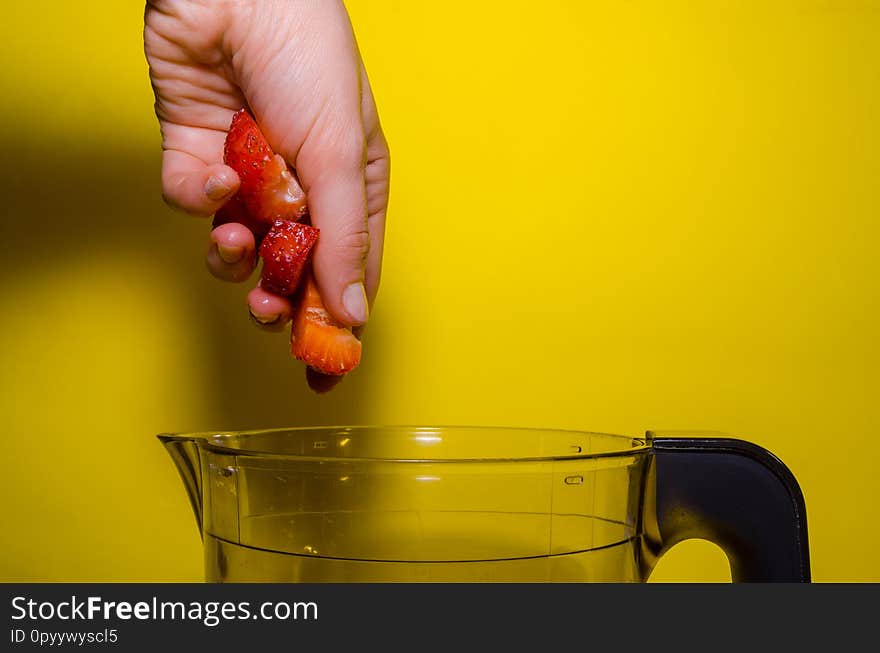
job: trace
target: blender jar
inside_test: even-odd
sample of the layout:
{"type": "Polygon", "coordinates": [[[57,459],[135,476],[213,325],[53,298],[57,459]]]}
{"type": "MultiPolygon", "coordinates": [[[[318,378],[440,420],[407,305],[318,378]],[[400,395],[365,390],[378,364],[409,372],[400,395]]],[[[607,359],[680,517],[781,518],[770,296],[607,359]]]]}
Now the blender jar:
{"type": "Polygon", "coordinates": [[[190,496],[205,545],[205,577],[210,582],[629,582],[646,580],[660,554],[680,540],[700,536],[719,544],[729,556],[734,580],[810,580],[804,501],[793,475],[771,453],[741,440],[676,433],[651,433],[639,438],[576,431],[464,427],[325,427],[160,436],[177,464],[190,496]]]}

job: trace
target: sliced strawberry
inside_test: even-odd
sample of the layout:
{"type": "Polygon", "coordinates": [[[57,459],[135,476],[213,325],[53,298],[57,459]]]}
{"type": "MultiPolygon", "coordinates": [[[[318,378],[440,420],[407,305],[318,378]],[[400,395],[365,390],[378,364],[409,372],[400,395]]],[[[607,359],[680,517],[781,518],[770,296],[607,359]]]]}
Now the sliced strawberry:
{"type": "Polygon", "coordinates": [[[238,223],[243,225],[252,231],[257,242],[264,237],[271,227],[270,224],[256,220],[250,214],[238,194],[236,194],[226,202],[226,204],[218,210],[213,219],[213,228],[229,223],[238,223]]]}
{"type": "Polygon", "coordinates": [[[306,277],[299,301],[293,316],[291,338],[291,351],[294,356],[315,370],[324,374],[336,376],[342,375],[354,369],[360,362],[362,348],[361,343],[353,334],[351,330],[337,323],[327,312],[321,299],[310,271],[306,277]]]}
{"type": "Polygon", "coordinates": [[[274,153],[250,114],[244,108],[234,115],[225,143],[224,162],[236,171],[241,181],[238,193],[214,216],[214,227],[234,221],[251,229],[258,240],[263,238],[258,250],[263,259],[262,288],[289,297],[300,287],[291,332],[291,353],[308,366],[307,375],[311,387],[321,392],[329,390],[340,377],[355,368],[360,362],[362,347],[350,329],[333,320],[324,306],[310,271],[306,268],[311,250],[318,238],[318,230],[295,222],[308,216],[307,200],[295,174],[282,157],[274,153]],[[304,273],[306,283],[300,283],[304,273]]]}
{"type": "Polygon", "coordinates": [[[318,238],[319,230],[311,226],[286,220],[280,220],[275,222],[260,245],[259,253],[263,261],[261,284],[264,289],[277,294],[288,296],[293,294],[296,290],[311,250],[318,238]]]}
{"type": "Polygon", "coordinates": [[[224,148],[224,162],[236,171],[241,182],[238,194],[249,214],[257,221],[271,224],[277,220],[300,220],[307,212],[306,197],[296,177],[288,167],[283,157],[274,153],[247,109],[241,109],[233,117],[224,148]]]}

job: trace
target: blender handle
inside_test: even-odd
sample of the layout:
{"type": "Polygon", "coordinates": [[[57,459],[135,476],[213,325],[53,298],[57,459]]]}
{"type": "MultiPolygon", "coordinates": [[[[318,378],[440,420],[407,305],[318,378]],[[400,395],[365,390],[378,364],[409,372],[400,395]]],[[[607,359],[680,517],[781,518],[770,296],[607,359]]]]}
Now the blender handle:
{"type": "Polygon", "coordinates": [[[693,538],[705,539],[721,547],[730,561],[732,580],[736,582],[811,582],[805,504],[802,492],[792,472],[772,453],[752,443],[732,438],[683,437],[681,432],[649,432],[648,439],[653,438],[654,474],[649,500],[654,503],[646,511],[646,573],[664,552],[679,542],[693,538]]]}

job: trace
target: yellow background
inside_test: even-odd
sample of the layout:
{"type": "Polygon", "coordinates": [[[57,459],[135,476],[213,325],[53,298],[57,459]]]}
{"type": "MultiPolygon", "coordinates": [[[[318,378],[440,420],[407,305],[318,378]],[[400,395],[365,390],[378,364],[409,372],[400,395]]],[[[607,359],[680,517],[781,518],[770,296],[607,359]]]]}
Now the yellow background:
{"type": "MultiPolygon", "coordinates": [[[[342,423],[486,424],[587,429],[636,435],[651,427],[725,430],[770,448],[791,467],[805,491],[816,581],[880,581],[875,439],[879,424],[878,273],[880,142],[880,3],[866,0],[505,2],[354,0],[348,5],[393,152],[393,186],[382,290],[371,321],[362,367],[327,398],[310,395],[282,335],[266,336],[248,324],[243,287],[210,279],[202,262],[209,224],[172,213],[159,199],[160,144],[141,44],[141,2],[5,2],[0,48],[3,228],[0,399],[4,419],[0,580],[199,580],[200,545],[179,478],[154,436],[155,432],[342,423]]],[[[654,580],[722,580],[729,577],[720,551],[707,544],[685,544],[661,563],[654,580]]]]}

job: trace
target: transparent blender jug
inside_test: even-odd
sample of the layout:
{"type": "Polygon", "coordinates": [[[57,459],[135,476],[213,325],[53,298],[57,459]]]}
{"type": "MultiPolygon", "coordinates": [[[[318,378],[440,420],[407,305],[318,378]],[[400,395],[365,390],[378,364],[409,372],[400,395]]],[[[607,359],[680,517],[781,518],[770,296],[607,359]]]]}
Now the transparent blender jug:
{"type": "Polygon", "coordinates": [[[350,582],[621,582],[646,580],[660,554],[678,541],[697,536],[719,543],[730,559],[734,581],[809,581],[809,566],[804,505],[799,487],[787,468],[767,451],[741,440],[677,434],[649,434],[643,438],[558,430],[449,427],[332,427],[160,436],[177,465],[189,493],[205,545],[205,572],[207,581],[350,582]]]}

